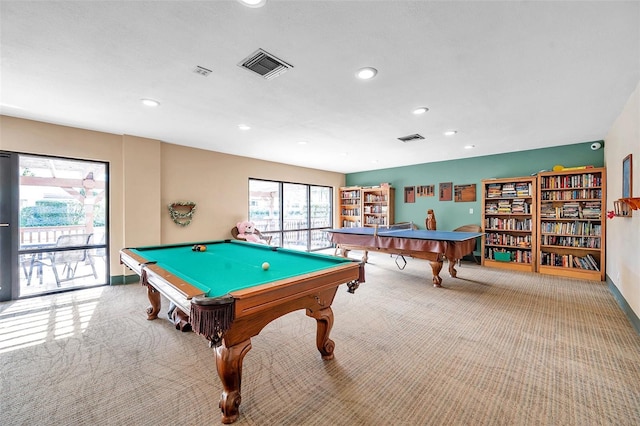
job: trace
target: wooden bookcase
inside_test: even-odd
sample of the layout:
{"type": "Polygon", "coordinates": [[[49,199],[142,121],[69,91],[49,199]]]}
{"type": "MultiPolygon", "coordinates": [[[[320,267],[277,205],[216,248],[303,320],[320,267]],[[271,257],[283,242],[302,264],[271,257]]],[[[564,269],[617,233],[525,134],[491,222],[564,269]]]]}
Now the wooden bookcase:
{"type": "Polygon", "coordinates": [[[395,189],[389,186],[367,187],[352,186],[339,188],[339,226],[343,228],[351,227],[370,226],[386,226],[394,223],[395,189]]]}
{"type": "Polygon", "coordinates": [[[536,253],[537,241],[536,225],[537,201],[536,192],[537,188],[536,177],[514,177],[516,178],[490,179],[482,180],[482,223],[484,235],[482,239],[482,265],[490,267],[532,272],[536,271],[536,253]]]}
{"type": "Polygon", "coordinates": [[[362,187],[341,187],[339,190],[339,227],[345,228],[362,226],[362,187]]]}
{"type": "Polygon", "coordinates": [[[568,170],[553,172],[543,172],[538,174],[538,227],[539,231],[538,248],[538,271],[542,273],[584,279],[603,281],[605,276],[606,180],[606,170],[602,168],[589,168],[591,169],[568,170]]]}
{"type": "Polygon", "coordinates": [[[395,188],[388,186],[382,186],[378,187],[362,187],[362,208],[363,212],[362,221],[363,226],[387,226],[394,223],[395,188]]]}

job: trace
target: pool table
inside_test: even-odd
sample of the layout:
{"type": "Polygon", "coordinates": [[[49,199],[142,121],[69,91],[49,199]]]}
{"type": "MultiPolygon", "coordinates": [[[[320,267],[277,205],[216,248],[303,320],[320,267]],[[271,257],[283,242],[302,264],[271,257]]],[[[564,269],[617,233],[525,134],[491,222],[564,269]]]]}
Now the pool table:
{"type": "Polygon", "coordinates": [[[141,284],[146,286],[150,306],[147,310],[147,319],[156,319],[161,307],[161,293],[189,316],[193,331],[204,336],[215,349],[216,365],[223,389],[219,405],[222,410],[222,423],[231,423],[238,419],[241,398],[241,378],[243,358],[251,348],[251,337],[256,336],[271,321],[295,310],[306,309],[306,314],[317,321],[316,345],[323,359],[330,360],[334,355],[334,343],[329,337],[334,318],[331,306],[339,285],[346,283],[351,294],[364,279],[364,264],[346,258],[297,251],[234,240],[214,241],[121,249],[120,261],[139,275],[141,284]],[[205,246],[205,251],[194,251],[195,245],[205,246]]]}

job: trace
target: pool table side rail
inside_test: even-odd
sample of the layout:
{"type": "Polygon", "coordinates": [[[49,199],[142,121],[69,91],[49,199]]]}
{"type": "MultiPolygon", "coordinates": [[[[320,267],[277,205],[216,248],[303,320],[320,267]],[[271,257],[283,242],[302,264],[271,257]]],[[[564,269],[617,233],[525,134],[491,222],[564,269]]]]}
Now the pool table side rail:
{"type": "Polygon", "coordinates": [[[189,302],[192,298],[202,296],[205,294],[202,290],[192,285],[175,275],[168,272],[164,269],[154,263],[147,264],[148,260],[140,256],[128,249],[122,249],[120,252],[120,262],[128,267],[142,277],[142,269],[144,268],[147,274],[153,274],[146,280],[153,281],[152,285],[160,290],[157,286],[165,287],[166,284],[169,288],[165,290],[168,294],[164,294],[171,300],[188,311],[189,311],[189,302]],[[157,279],[152,278],[157,277],[157,279]]]}
{"type": "Polygon", "coordinates": [[[359,262],[350,262],[335,265],[329,269],[308,273],[245,289],[230,292],[231,296],[236,300],[235,309],[236,318],[271,308],[288,300],[292,300],[316,293],[325,289],[339,286],[339,285],[354,281],[364,282],[364,266],[359,262]]]}

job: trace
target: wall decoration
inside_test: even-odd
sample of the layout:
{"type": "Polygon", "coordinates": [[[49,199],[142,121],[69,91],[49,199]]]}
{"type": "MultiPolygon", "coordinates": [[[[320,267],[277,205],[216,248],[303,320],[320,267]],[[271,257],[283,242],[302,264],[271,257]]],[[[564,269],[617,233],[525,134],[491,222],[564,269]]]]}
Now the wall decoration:
{"type": "Polygon", "coordinates": [[[169,204],[168,207],[170,214],[172,220],[177,224],[184,227],[189,225],[191,222],[196,209],[196,203],[189,201],[184,202],[174,202],[169,204]]]}
{"type": "Polygon", "coordinates": [[[455,197],[455,202],[471,202],[476,201],[476,184],[465,184],[461,185],[455,185],[454,189],[455,197]]]}
{"type": "Polygon", "coordinates": [[[407,203],[415,203],[415,189],[414,185],[409,187],[404,187],[404,202],[407,203]]]}
{"type": "Polygon", "coordinates": [[[452,182],[446,182],[444,183],[440,183],[439,186],[439,201],[451,201],[452,199],[452,182]]]}
{"type": "Polygon", "coordinates": [[[433,197],[435,192],[435,185],[421,185],[423,186],[418,186],[416,187],[417,197],[433,197]]]}
{"type": "Polygon", "coordinates": [[[622,181],[622,198],[628,198],[633,197],[632,184],[632,154],[630,154],[623,159],[622,168],[622,174],[623,172],[622,181]]]}

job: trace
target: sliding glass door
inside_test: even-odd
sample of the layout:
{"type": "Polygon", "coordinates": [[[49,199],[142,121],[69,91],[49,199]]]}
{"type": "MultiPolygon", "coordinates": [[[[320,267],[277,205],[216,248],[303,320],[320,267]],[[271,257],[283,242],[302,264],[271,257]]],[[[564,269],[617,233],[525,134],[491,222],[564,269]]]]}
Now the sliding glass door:
{"type": "Polygon", "coordinates": [[[8,176],[2,175],[3,188],[10,188],[10,211],[13,216],[9,232],[0,235],[1,247],[9,246],[12,253],[16,254],[9,263],[1,265],[11,270],[11,290],[9,296],[5,295],[3,300],[107,284],[109,275],[107,211],[107,163],[19,154],[10,154],[14,160],[8,176]]]}

